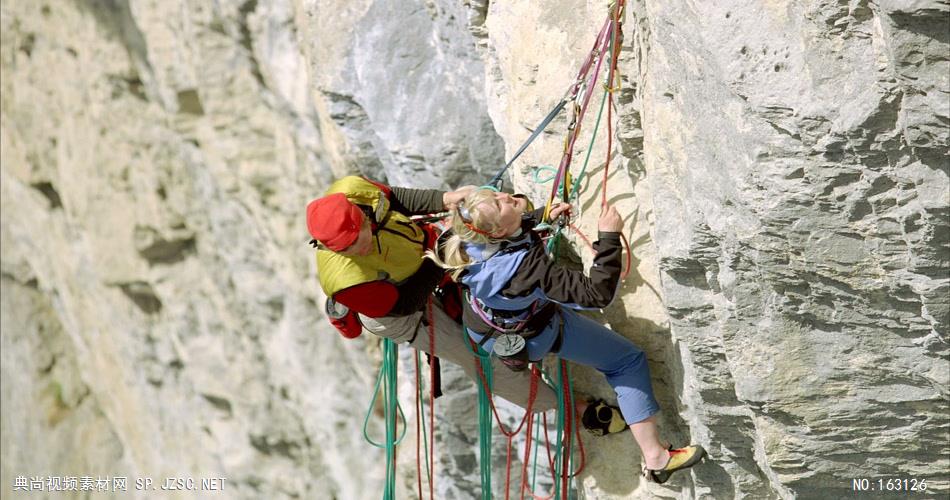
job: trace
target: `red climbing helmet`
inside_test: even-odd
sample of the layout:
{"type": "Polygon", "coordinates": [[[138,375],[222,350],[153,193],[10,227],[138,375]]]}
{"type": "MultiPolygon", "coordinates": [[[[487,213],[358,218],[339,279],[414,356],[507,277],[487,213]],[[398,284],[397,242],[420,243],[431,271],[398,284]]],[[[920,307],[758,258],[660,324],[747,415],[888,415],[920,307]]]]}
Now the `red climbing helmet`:
{"type": "Polygon", "coordinates": [[[363,221],[363,214],[357,206],[349,201],[343,193],[336,193],[311,201],[307,208],[307,224],[310,234],[327,248],[333,251],[342,251],[355,242],[359,235],[363,221]]]}

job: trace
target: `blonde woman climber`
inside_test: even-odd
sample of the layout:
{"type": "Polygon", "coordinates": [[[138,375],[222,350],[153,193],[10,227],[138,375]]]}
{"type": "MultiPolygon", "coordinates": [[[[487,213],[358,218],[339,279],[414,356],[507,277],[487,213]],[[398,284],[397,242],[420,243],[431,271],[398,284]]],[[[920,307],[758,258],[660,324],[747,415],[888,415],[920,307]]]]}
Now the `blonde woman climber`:
{"type": "MultiPolygon", "coordinates": [[[[622,420],[610,418],[610,407],[599,402],[586,408],[582,418],[585,428],[603,426],[604,434],[628,427],[643,453],[647,477],[657,482],[665,482],[673,472],[693,466],[703,458],[705,450],[697,445],[674,449],[661,442],[656,422],[659,407],[654,397],[645,354],[628,339],[577,313],[574,309],[597,309],[605,307],[612,301],[617,289],[621,272],[621,241],[622,219],[614,207],[605,208],[600,218],[596,255],[588,276],[553,262],[548,256],[538,233],[533,230],[541,221],[543,210],[527,212],[529,205],[525,198],[481,188],[469,193],[452,210],[452,236],[443,237],[437,252],[429,252],[429,257],[448,270],[464,288],[463,319],[471,339],[500,358],[510,369],[519,370],[553,352],[561,358],[593,367],[601,372],[615,391],[622,420]]],[[[568,203],[553,206],[550,216],[553,220],[570,210],[568,203]]]]}

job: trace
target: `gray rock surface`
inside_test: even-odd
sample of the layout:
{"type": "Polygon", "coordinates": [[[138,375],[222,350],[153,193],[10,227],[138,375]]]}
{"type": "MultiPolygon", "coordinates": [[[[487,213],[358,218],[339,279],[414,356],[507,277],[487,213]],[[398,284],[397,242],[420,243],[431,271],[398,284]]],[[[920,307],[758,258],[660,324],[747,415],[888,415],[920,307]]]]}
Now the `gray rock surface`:
{"type": "MultiPolygon", "coordinates": [[[[12,489],[17,476],[228,478],[214,498],[377,498],[382,487],[384,455],[360,438],[381,352],[373,338],[344,341],[325,323],[302,208],[337,176],[357,171],[397,185],[444,188],[483,181],[504,163],[569,86],[607,12],[602,2],[322,0],[227,1],[79,0],[64,2],[2,0],[0,4],[0,308],[1,486],[4,498],[37,498],[12,489]]],[[[584,440],[588,464],[575,483],[581,498],[837,498],[854,496],[853,478],[927,480],[926,498],[945,498],[950,490],[950,348],[950,5],[945,1],[627,2],[611,163],[602,122],[598,141],[588,147],[601,94],[595,94],[575,159],[575,172],[591,150],[575,225],[593,236],[607,170],[606,197],[624,213],[634,264],[617,300],[598,317],[648,351],[665,437],[705,445],[711,458],[660,487],[639,479],[640,453],[629,436],[584,440]]],[[[443,383],[448,394],[437,402],[437,498],[479,497],[475,387],[449,366],[443,383]]],[[[509,185],[543,203],[550,188],[533,177],[560,157],[569,115],[564,112],[512,168],[509,185]]],[[[417,497],[413,432],[400,450],[398,498],[417,497]]],[[[403,350],[401,400],[414,430],[412,354],[403,350]]],[[[599,373],[575,366],[575,383],[585,394],[612,396],[599,373]]],[[[503,496],[504,441],[495,430],[493,492],[503,496]]],[[[186,498],[191,494],[129,491],[101,497],[186,498]]],[[[506,426],[520,419],[520,411],[499,401],[506,426]]],[[[590,262],[590,251],[571,233],[578,260],[590,262]]],[[[376,410],[367,432],[383,435],[376,410]]],[[[84,498],[85,492],[62,493],[57,498],[84,498]]]]}

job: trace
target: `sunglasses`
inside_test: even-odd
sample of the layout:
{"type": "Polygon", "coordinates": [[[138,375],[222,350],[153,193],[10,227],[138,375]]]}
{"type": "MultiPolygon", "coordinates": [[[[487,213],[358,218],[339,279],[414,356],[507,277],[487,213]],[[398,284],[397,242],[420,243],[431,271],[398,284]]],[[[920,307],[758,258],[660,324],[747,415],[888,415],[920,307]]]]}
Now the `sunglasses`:
{"type": "Polygon", "coordinates": [[[478,228],[474,224],[470,212],[464,201],[460,201],[456,206],[456,211],[464,225],[469,229],[478,234],[491,238],[492,236],[489,232],[478,228]]]}

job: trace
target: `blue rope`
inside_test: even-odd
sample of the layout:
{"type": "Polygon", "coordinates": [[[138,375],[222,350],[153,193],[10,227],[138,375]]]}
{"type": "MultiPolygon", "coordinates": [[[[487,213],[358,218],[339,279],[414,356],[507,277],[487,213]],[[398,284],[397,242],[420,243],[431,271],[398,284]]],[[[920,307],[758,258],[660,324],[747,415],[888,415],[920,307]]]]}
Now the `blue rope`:
{"type": "Polygon", "coordinates": [[[487,184],[496,187],[500,189],[502,185],[502,176],[507,170],[537,137],[550,123],[560,112],[570,99],[564,98],[555,106],[536,128],[505,166],[498,171],[489,181],[487,184]]]}

